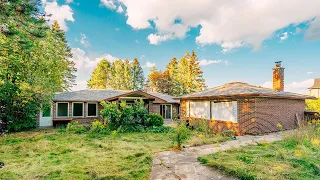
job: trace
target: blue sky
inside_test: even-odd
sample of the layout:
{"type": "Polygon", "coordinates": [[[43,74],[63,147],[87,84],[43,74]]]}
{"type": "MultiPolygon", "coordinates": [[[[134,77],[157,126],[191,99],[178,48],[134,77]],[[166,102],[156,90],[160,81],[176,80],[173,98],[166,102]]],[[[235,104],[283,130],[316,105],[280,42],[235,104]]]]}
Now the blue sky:
{"type": "Polygon", "coordinates": [[[217,0],[213,1],[203,0],[196,1],[188,0],[165,0],[159,1],[137,0],[71,0],[47,1],[43,0],[44,9],[48,14],[52,14],[50,21],[57,20],[65,31],[70,46],[74,55],[73,59],[78,69],[77,85],[72,90],[84,89],[92,71],[97,63],[104,57],[111,61],[119,58],[124,59],[137,57],[143,66],[146,75],[153,64],[159,69],[164,69],[168,62],[174,57],[182,57],[186,51],[196,50],[200,61],[208,87],[212,87],[233,81],[241,81],[256,85],[271,86],[272,70],[275,61],[283,61],[283,65],[286,69],[285,76],[286,90],[302,93],[307,93],[307,87],[311,86],[314,78],[320,77],[319,69],[320,61],[320,2],[316,0],[285,0],[280,2],[275,0],[262,1],[238,0],[229,1],[217,0]]]}

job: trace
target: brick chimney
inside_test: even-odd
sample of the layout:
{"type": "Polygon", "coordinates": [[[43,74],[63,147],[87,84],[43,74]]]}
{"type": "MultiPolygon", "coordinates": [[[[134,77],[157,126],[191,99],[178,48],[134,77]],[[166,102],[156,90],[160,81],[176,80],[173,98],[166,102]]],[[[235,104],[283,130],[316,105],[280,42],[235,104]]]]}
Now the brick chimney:
{"type": "Polygon", "coordinates": [[[282,61],[277,61],[279,62],[275,62],[277,67],[273,68],[273,90],[276,91],[284,91],[284,69],[286,69],[282,67],[281,64],[282,61]]]}

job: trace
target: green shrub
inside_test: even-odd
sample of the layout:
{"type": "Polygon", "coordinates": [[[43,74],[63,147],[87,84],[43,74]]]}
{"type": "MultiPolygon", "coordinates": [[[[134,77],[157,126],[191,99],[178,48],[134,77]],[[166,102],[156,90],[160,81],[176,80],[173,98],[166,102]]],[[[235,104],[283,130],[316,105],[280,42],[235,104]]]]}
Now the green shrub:
{"type": "Polygon", "coordinates": [[[173,128],[169,126],[150,126],[152,127],[147,127],[146,130],[146,132],[157,133],[170,133],[174,132],[174,128],[173,128]]]}
{"type": "Polygon", "coordinates": [[[66,132],[78,133],[79,134],[88,132],[88,128],[87,127],[83,125],[79,125],[78,122],[79,121],[74,121],[70,123],[69,122],[66,128],[66,132]]]}
{"type": "Polygon", "coordinates": [[[100,112],[101,115],[106,123],[106,124],[110,124],[111,128],[117,129],[115,128],[117,128],[121,125],[119,121],[120,113],[118,106],[115,102],[108,102],[102,101],[101,104],[103,108],[100,112]]]}
{"type": "Polygon", "coordinates": [[[184,142],[191,136],[192,132],[188,127],[187,129],[186,123],[184,121],[180,121],[176,128],[173,139],[174,143],[176,143],[176,148],[180,150],[183,142],[184,142]]]}
{"type": "Polygon", "coordinates": [[[135,103],[133,107],[133,109],[134,113],[133,111],[134,120],[136,124],[140,124],[144,125],[147,120],[148,116],[148,112],[144,104],[144,101],[142,100],[138,100],[140,101],[135,101],[135,103]]]}
{"type": "Polygon", "coordinates": [[[223,135],[221,136],[232,137],[236,136],[236,132],[232,130],[226,130],[221,133],[223,135]]]}
{"type": "Polygon", "coordinates": [[[109,134],[109,131],[107,127],[102,124],[102,122],[101,122],[97,120],[97,121],[92,122],[90,129],[90,132],[94,134],[109,134]]]}
{"type": "Polygon", "coordinates": [[[135,124],[135,123],[134,119],[135,121],[133,114],[134,116],[134,110],[133,106],[127,105],[125,101],[123,101],[120,103],[119,112],[120,110],[119,124],[122,125],[131,125],[135,124]]]}
{"type": "Polygon", "coordinates": [[[149,126],[162,126],[164,123],[163,117],[159,114],[149,114],[148,116],[147,123],[144,125],[149,126]]]}

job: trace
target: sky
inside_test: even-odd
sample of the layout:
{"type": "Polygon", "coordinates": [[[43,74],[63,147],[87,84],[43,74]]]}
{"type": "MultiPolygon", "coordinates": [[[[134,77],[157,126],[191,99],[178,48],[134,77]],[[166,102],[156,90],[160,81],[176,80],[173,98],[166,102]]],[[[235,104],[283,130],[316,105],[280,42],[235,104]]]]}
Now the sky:
{"type": "Polygon", "coordinates": [[[209,0],[60,0],[42,0],[43,7],[46,13],[52,15],[48,22],[49,26],[56,19],[61,27],[65,31],[69,45],[72,49],[73,59],[78,69],[76,83],[72,90],[86,89],[86,81],[90,79],[90,74],[100,60],[104,58],[111,62],[119,58],[131,60],[135,57],[139,59],[146,77],[152,65],[163,70],[170,60],[174,57],[181,58],[187,51],[191,52],[193,50],[197,53],[206,83],[208,87],[215,87],[229,82],[238,81],[266,87],[272,87],[272,70],[275,61],[282,61],[285,68],[285,91],[308,94],[307,88],[312,86],[314,78],[320,78],[320,10],[320,0],[314,0],[209,0]]]}

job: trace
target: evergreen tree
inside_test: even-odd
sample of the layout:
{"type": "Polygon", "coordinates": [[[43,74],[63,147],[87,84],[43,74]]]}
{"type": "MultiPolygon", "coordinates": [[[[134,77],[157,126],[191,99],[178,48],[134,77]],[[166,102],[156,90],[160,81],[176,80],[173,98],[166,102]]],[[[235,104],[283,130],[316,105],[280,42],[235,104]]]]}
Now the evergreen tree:
{"type": "Polygon", "coordinates": [[[124,65],[123,61],[121,59],[117,59],[119,60],[114,61],[111,66],[110,77],[110,87],[115,90],[127,90],[125,89],[124,88],[123,81],[124,65]]]}
{"type": "Polygon", "coordinates": [[[54,28],[49,28],[37,9],[36,1],[14,0],[9,0],[6,2],[0,2],[0,92],[0,132],[2,124],[10,131],[16,131],[37,126],[36,118],[41,108],[41,104],[45,105],[50,103],[55,92],[70,90],[75,81],[75,74],[74,62],[70,60],[72,56],[70,48],[67,44],[64,32],[57,26],[54,28]]]}
{"type": "Polygon", "coordinates": [[[131,64],[132,83],[132,89],[135,90],[142,90],[144,85],[144,74],[141,66],[138,60],[136,59],[138,58],[134,58],[133,62],[131,64]]]}
{"type": "Polygon", "coordinates": [[[189,72],[190,88],[189,86],[187,90],[189,94],[194,92],[203,90],[205,87],[206,89],[205,80],[203,77],[203,72],[199,64],[201,63],[198,60],[196,53],[193,50],[189,60],[189,69],[188,74],[189,72]]]}
{"type": "Polygon", "coordinates": [[[132,90],[133,88],[133,77],[131,73],[131,68],[130,63],[128,59],[126,59],[123,65],[123,70],[122,77],[123,75],[122,82],[122,88],[120,89],[127,90],[132,90]]]}
{"type": "Polygon", "coordinates": [[[97,66],[92,73],[89,81],[87,81],[87,87],[90,89],[105,89],[110,87],[110,81],[109,83],[110,73],[110,66],[111,68],[110,62],[104,59],[100,61],[97,66]]]}

